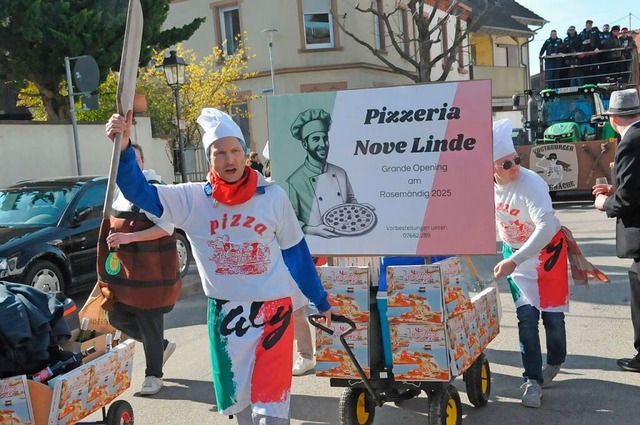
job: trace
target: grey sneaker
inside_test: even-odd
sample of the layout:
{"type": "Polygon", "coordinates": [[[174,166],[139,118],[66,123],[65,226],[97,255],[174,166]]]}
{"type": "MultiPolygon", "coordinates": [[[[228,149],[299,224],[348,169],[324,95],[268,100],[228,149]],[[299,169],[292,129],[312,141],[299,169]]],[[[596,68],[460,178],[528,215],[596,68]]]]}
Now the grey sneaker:
{"type": "Polygon", "coordinates": [[[168,342],[168,343],[163,353],[163,361],[162,365],[164,366],[164,365],[175,350],[177,345],[176,343],[172,342],[168,342]]]}
{"type": "Polygon", "coordinates": [[[541,388],[538,382],[534,380],[527,379],[525,383],[521,387],[525,388],[522,398],[522,404],[526,407],[536,408],[540,407],[541,403],[541,388]]]}
{"type": "Polygon", "coordinates": [[[543,381],[542,388],[545,388],[549,386],[553,380],[557,375],[562,365],[550,365],[548,364],[543,367],[542,372],[543,381]]]}

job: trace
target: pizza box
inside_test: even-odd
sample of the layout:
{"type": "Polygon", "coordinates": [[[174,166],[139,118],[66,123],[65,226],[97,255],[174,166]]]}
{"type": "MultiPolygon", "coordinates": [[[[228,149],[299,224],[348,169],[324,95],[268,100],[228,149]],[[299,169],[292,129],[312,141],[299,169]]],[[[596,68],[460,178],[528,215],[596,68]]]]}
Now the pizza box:
{"type": "MultiPolygon", "coordinates": [[[[356,368],[339,338],[339,336],[350,328],[349,324],[334,322],[329,327],[334,330],[333,336],[319,329],[316,329],[316,367],[315,365],[316,376],[339,378],[361,378],[356,368]]],[[[368,344],[368,323],[356,323],[356,329],[344,338],[362,368],[369,377],[368,344]]]]}
{"type": "Polygon", "coordinates": [[[419,265],[417,266],[391,266],[387,268],[387,319],[389,323],[440,323],[444,322],[442,287],[440,280],[439,266],[429,265],[419,265]]]}
{"type": "Polygon", "coordinates": [[[449,349],[450,366],[453,376],[457,376],[463,374],[472,362],[472,358],[468,343],[464,319],[463,315],[458,315],[448,319],[446,323],[449,349]]]}
{"type": "Polygon", "coordinates": [[[443,324],[432,325],[416,324],[391,324],[391,339],[394,376],[396,380],[419,381],[450,381],[451,377],[448,356],[446,332],[443,324]]]}
{"type": "Polygon", "coordinates": [[[461,260],[457,257],[451,257],[437,263],[440,267],[441,276],[443,287],[445,306],[445,310],[448,317],[452,317],[463,313],[472,309],[471,300],[469,293],[467,280],[463,272],[461,260]]]}
{"type": "Polygon", "coordinates": [[[323,286],[327,292],[329,302],[334,308],[336,314],[345,316],[356,322],[368,322],[369,318],[369,271],[367,267],[324,266],[317,268],[323,286]]]}
{"type": "Polygon", "coordinates": [[[28,380],[25,375],[21,375],[7,378],[0,379],[0,424],[6,424],[11,425],[16,424],[35,424],[34,412],[29,394],[28,380]]]}

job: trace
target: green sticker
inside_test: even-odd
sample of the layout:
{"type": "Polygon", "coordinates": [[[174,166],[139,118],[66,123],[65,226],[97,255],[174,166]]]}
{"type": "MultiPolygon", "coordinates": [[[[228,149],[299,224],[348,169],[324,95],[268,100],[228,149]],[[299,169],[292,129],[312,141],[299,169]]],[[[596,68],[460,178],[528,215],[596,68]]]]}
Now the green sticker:
{"type": "Polygon", "coordinates": [[[116,252],[111,252],[108,256],[105,263],[105,268],[107,273],[111,275],[116,275],[120,272],[121,268],[121,264],[116,252]]]}

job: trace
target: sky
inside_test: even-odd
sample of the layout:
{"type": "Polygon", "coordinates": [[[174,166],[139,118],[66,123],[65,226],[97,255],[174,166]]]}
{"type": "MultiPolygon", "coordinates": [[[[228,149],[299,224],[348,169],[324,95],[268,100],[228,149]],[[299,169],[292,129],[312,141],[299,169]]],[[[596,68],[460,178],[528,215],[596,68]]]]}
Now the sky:
{"type": "Polygon", "coordinates": [[[603,24],[618,25],[632,29],[640,29],[640,2],[623,0],[515,0],[520,4],[532,11],[549,22],[542,29],[538,30],[534,39],[530,44],[530,61],[532,68],[536,69],[538,63],[538,54],[543,43],[550,35],[551,30],[556,29],[559,37],[565,38],[567,28],[571,25],[575,26],[578,33],[584,28],[586,19],[592,19],[595,26],[601,29],[603,24]]]}

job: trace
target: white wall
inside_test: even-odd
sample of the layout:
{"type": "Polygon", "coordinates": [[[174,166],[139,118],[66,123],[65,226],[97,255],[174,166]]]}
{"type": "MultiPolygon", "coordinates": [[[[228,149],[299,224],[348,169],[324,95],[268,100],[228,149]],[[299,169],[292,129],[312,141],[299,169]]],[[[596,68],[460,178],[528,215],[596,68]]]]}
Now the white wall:
{"type": "MultiPolygon", "coordinates": [[[[0,186],[4,187],[20,180],[35,178],[44,178],[77,175],[73,132],[71,124],[36,123],[27,121],[0,122],[0,186]]],[[[110,167],[112,148],[112,144],[105,135],[105,123],[78,124],[78,133],[81,169],[83,175],[107,175],[110,167]]],[[[151,138],[150,118],[146,117],[136,117],[136,123],[132,131],[132,139],[138,142],[144,150],[146,167],[155,169],[167,183],[173,182],[172,154],[164,140],[151,138]]]]}

